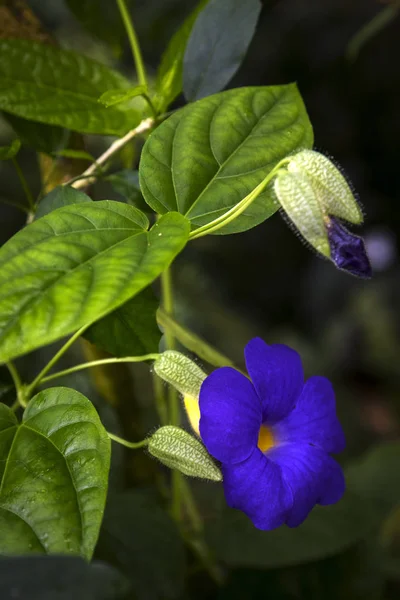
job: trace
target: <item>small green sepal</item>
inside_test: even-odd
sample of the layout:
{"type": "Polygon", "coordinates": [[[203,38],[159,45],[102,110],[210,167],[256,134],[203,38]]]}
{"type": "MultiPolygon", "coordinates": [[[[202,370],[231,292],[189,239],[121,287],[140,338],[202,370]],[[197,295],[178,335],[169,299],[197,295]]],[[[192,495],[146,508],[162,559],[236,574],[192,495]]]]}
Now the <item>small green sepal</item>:
{"type": "Polygon", "coordinates": [[[154,370],[159,377],[170,384],[182,394],[198,398],[201,386],[206,377],[206,375],[196,363],[180,352],[172,350],[167,350],[161,354],[154,364],[154,370]]]}
{"type": "Polygon", "coordinates": [[[213,460],[202,443],[183,429],[170,425],[159,428],[153,435],[148,444],[148,451],[162,463],[172,469],[176,469],[186,475],[194,477],[216,481],[222,481],[222,473],[213,460]]]}

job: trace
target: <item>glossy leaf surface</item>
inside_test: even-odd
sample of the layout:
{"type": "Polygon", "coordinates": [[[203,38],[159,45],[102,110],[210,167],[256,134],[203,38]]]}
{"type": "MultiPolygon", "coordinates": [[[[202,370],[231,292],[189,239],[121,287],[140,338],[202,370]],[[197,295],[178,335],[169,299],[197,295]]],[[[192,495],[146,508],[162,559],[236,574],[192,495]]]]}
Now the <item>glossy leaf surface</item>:
{"type": "Polygon", "coordinates": [[[117,107],[106,108],[96,100],[107,90],[130,88],[130,82],[118,73],[105,66],[77,53],[30,41],[16,40],[0,40],[0,109],[26,119],[63,127],[83,133],[122,135],[135,126],[140,120],[140,114],[131,109],[125,111],[117,107]]]}
{"type": "Polygon", "coordinates": [[[0,361],[5,361],[56,340],[77,330],[85,324],[90,324],[117,308],[152,282],[169,264],[186,243],[190,224],[179,214],[170,214],[161,219],[147,232],[148,222],[144,214],[132,207],[121,203],[107,200],[98,202],[84,202],[63,207],[36,221],[17,234],[0,249],[0,361]]]}
{"type": "MultiPolygon", "coordinates": [[[[300,95],[295,85],[241,88],[221,93],[199,101],[177,112],[158,127],[148,139],[144,147],[139,170],[141,187],[146,202],[157,212],[178,211],[189,218],[193,228],[209,223],[236,205],[265,178],[278,162],[300,148],[311,147],[313,142],[312,128],[300,95]]],[[[257,225],[273,214],[278,208],[271,185],[238,218],[218,232],[223,234],[244,231],[257,225]]]]}
{"type": "Polygon", "coordinates": [[[93,406],[85,396],[69,388],[50,388],[36,395],[31,401],[24,414],[22,423],[18,424],[13,413],[4,405],[0,405],[0,485],[0,554],[49,553],[75,553],[91,559],[97,539],[103,514],[107,491],[110,460],[110,441],[93,406]]]}

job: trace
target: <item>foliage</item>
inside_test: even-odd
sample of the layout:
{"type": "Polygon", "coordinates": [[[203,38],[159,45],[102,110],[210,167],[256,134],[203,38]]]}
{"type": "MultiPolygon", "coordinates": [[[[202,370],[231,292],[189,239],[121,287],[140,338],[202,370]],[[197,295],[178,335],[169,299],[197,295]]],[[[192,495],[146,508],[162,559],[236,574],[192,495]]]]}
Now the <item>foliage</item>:
{"type": "MultiPolygon", "coordinates": [[[[0,109],[18,137],[0,147],[0,160],[15,169],[27,201],[22,205],[3,198],[27,213],[24,225],[0,249],[0,596],[27,598],[138,598],[142,600],[204,597],[202,586],[195,590],[199,570],[208,588],[220,587],[213,597],[247,597],[233,582],[239,569],[270,571],[271,582],[276,569],[310,568],[363,551],[371,561],[372,549],[391,566],[376,573],[378,589],[392,571],[399,529],[398,441],[380,445],[345,464],[347,493],[335,506],[317,506],[301,527],[257,531],[245,515],[227,507],[221,488],[223,466],[211,456],[199,435],[199,395],[204,380],[214,367],[233,366],[235,357],[228,357],[174,319],[182,298],[175,298],[170,269],[179,281],[186,279],[185,258],[207,246],[191,245],[199,236],[239,234],[258,227],[282,208],[306,242],[340,267],[332,255],[332,218],[360,225],[364,216],[345,178],[331,160],[312,150],[315,135],[297,83],[226,88],[242,65],[257,29],[262,6],[259,0],[200,0],[174,34],[159,61],[153,80],[147,73],[136,29],[136,5],[125,1],[66,0],[66,6],[88,32],[104,42],[116,58],[130,42],[136,77],[120,64],[113,67],[43,39],[0,34],[0,109]],[[23,168],[25,149],[37,152],[42,187],[36,198],[23,168]],[[47,387],[63,376],[69,387],[47,387]],[[152,362],[153,392],[148,383],[148,362],[152,362]],[[125,448],[124,454],[115,448],[111,462],[111,441],[125,448]],[[181,411],[179,394],[183,395],[187,416],[181,411]],[[93,380],[79,373],[92,368],[93,380]]],[[[188,277],[186,283],[195,296],[181,312],[188,320],[198,301],[206,338],[216,318],[227,322],[228,349],[233,338],[228,306],[215,312],[188,277]]],[[[254,282],[254,290],[280,256],[278,252],[254,282]]],[[[340,250],[353,261],[352,246],[343,243],[340,250]]],[[[240,238],[250,248],[258,232],[240,238]]]]}

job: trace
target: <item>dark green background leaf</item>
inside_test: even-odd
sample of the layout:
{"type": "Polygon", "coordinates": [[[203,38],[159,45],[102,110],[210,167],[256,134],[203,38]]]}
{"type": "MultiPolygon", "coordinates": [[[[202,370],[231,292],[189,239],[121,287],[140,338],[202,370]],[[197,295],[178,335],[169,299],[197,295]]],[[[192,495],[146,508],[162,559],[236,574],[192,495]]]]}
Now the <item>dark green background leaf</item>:
{"type": "Polygon", "coordinates": [[[139,175],[138,171],[129,169],[124,169],[106,177],[106,181],[110,183],[115,190],[130,204],[143,211],[150,212],[149,207],[145,202],[139,184],[139,175]]]}
{"type": "Polygon", "coordinates": [[[0,558],[0,599],[5,600],[72,600],[118,600],[126,597],[126,593],[130,587],[127,579],[112,567],[102,562],[94,562],[90,564],[78,557],[64,556],[28,556],[30,557],[0,558]]]}
{"type": "MultiPolygon", "coordinates": [[[[303,102],[295,84],[285,86],[253,87],[230,90],[199,101],[174,114],[157,128],[149,137],[144,147],[140,164],[140,182],[145,201],[157,212],[162,214],[175,209],[188,217],[194,226],[204,225],[219,217],[239,202],[259,184],[279,161],[300,148],[311,147],[313,143],[313,132],[303,102]]],[[[257,225],[273,214],[278,208],[271,186],[238,218],[218,232],[223,234],[244,231],[257,225]]]]}
{"type": "Polygon", "coordinates": [[[193,12],[188,17],[171,39],[162,57],[160,65],[158,69],[156,81],[156,95],[155,102],[161,114],[171,104],[182,91],[183,87],[183,62],[186,46],[195,21],[199,13],[206,5],[209,0],[201,0],[193,12]]]}
{"type": "Polygon", "coordinates": [[[117,308],[150,284],[169,264],[187,242],[189,222],[177,213],[166,215],[147,232],[148,222],[144,214],[132,207],[122,203],[104,200],[99,202],[86,202],[63,207],[37,220],[18,233],[0,249],[0,361],[5,361],[56,340],[77,330],[84,325],[92,323],[117,308]]]}
{"type": "Polygon", "coordinates": [[[15,139],[9,146],[4,146],[0,147],[0,160],[8,160],[15,157],[17,153],[18,153],[21,146],[21,143],[19,139],[15,139]]]}
{"type": "Polygon", "coordinates": [[[97,540],[106,500],[110,459],[110,441],[93,406],[85,396],[69,388],[50,388],[36,395],[29,404],[24,414],[21,425],[17,424],[13,413],[4,405],[0,405],[0,478],[1,482],[0,501],[0,554],[49,553],[77,553],[90,560],[97,540]]]}
{"type": "Polygon", "coordinates": [[[115,565],[132,581],[137,600],[157,600],[161,598],[179,598],[183,591],[185,568],[185,556],[183,542],[176,525],[150,494],[142,491],[133,491],[109,497],[107,504],[106,511],[99,542],[100,556],[112,554],[116,557],[115,565]]]}
{"type": "MultiPolygon", "coordinates": [[[[121,53],[123,43],[126,39],[126,32],[115,0],[65,0],[68,6],[74,15],[89,32],[99,39],[107,43],[118,57],[121,53]]],[[[131,2],[127,0],[128,7],[131,2]]]]}
{"type": "Polygon", "coordinates": [[[66,144],[68,140],[69,134],[64,128],[51,125],[47,125],[43,123],[39,123],[18,117],[9,113],[3,113],[5,118],[11,126],[20,139],[23,145],[32,147],[37,151],[51,153],[58,150],[66,144]]]}
{"type": "Polygon", "coordinates": [[[77,53],[30,41],[19,40],[0,40],[0,109],[29,120],[60,126],[83,133],[122,135],[135,126],[140,121],[141,115],[133,109],[124,110],[119,107],[106,108],[96,100],[109,89],[126,89],[132,85],[121,75],[105,66],[77,53]]]}
{"type": "Polygon", "coordinates": [[[261,7],[260,0],[210,0],[195,22],[188,41],[183,62],[183,90],[187,101],[194,101],[222,90],[240,67],[254,34],[261,7]]]}
{"type": "Polygon", "coordinates": [[[158,352],[161,335],[156,319],[156,312],[159,306],[159,302],[150,286],[116,310],[97,322],[85,332],[84,337],[102,349],[118,357],[129,356],[134,356],[158,352]]]}
{"type": "Polygon", "coordinates": [[[59,208],[70,205],[85,202],[92,202],[91,198],[82,192],[66,185],[60,185],[43,197],[39,204],[35,215],[35,219],[40,218],[59,208]]]}

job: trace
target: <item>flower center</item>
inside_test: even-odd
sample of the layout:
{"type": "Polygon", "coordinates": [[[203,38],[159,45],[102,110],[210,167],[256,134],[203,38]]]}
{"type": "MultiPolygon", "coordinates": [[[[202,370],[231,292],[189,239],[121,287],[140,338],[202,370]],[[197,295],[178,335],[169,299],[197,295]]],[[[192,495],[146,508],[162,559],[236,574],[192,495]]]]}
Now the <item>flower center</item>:
{"type": "Polygon", "coordinates": [[[271,429],[263,425],[262,424],[259,433],[257,446],[263,453],[265,452],[274,446],[274,440],[273,435],[271,429]]]}

